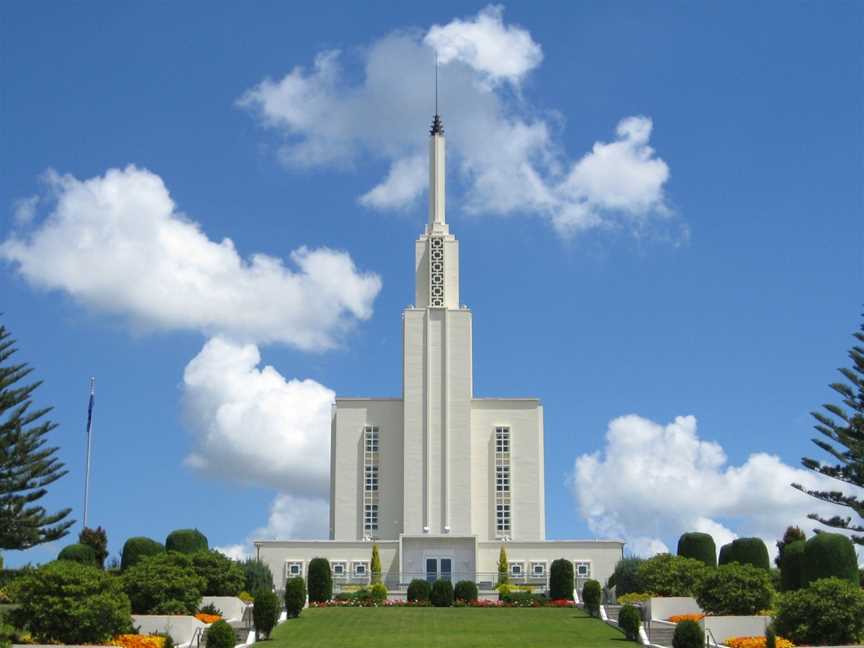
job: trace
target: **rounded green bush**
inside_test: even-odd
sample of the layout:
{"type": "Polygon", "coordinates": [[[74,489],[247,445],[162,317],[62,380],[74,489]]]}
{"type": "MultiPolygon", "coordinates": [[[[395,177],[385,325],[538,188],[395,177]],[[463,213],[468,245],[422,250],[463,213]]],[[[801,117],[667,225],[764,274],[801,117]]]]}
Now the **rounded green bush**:
{"type": "Polygon", "coordinates": [[[326,558],[313,558],[309,564],[307,577],[308,581],[308,594],[310,602],[324,602],[329,601],[332,597],[332,574],[329,562],[326,558]]]}
{"type": "Polygon", "coordinates": [[[719,564],[728,564],[736,562],[742,564],[749,564],[766,570],[770,570],[770,562],[766,545],[762,539],[750,537],[752,538],[739,538],[721,548],[719,564]]]}
{"type": "Polygon", "coordinates": [[[785,545],[780,566],[781,574],[781,591],[792,591],[797,590],[804,586],[804,567],[805,541],[800,540],[785,545]]]}
{"type": "Polygon", "coordinates": [[[616,597],[618,597],[632,593],[645,591],[637,576],[639,566],[644,562],[644,559],[636,557],[628,557],[617,562],[613,576],[609,579],[614,581],[616,597]]]}
{"type": "Polygon", "coordinates": [[[673,556],[667,553],[656,555],[642,563],[637,570],[637,577],[646,592],[652,592],[655,596],[688,597],[695,596],[699,590],[702,582],[710,568],[699,560],[678,556],[673,556]]]}
{"type": "Polygon", "coordinates": [[[822,532],[815,535],[806,542],[804,552],[803,586],[820,579],[834,577],[843,579],[855,584],[859,583],[858,565],[856,553],[853,544],[849,538],[840,534],[822,532]]]}
{"type": "Polygon", "coordinates": [[[206,582],[195,570],[190,556],[174,552],[169,552],[146,557],[123,573],[122,580],[123,586],[131,602],[133,614],[152,614],[161,609],[169,602],[174,601],[181,603],[187,614],[195,614],[206,582]]]}
{"type": "Polygon", "coordinates": [[[231,625],[224,620],[219,620],[209,626],[206,632],[206,648],[234,648],[236,637],[235,632],[231,625]]]}
{"type": "Polygon", "coordinates": [[[639,630],[641,623],[641,614],[639,608],[629,604],[624,606],[619,610],[618,624],[628,640],[635,641],[639,641],[639,630]]]}
{"type": "Polygon", "coordinates": [[[285,587],[284,600],[286,612],[288,618],[294,618],[299,617],[306,602],[306,584],[302,577],[297,576],[287,580],[285,587]]]}
{"type": "Polygon", "coordinates": [[[253,620],[254,626],[256,630],[256,639],[261,634],[268,637],[277,623],[280,612],[280,603],[278,595],[271,590],[263,588],[254,593],[253,620]]]}
{"type": "Polygon", "coordinates": [[[454,590],[454,599],[466,602],[472,602],[477,601],[479,594],[477,585],[473,581],[467,580],[463,580],[456,583],[454,590]]]}
{"type": "Polygon", "coordinates": [[[378,582],[372,584],[369,590],[369,597],[372,603],[376,604],[380,604],[387,600],[388,592],[387,587],[382,583],[378,582]]]}
{"type": "Polygon", "coordinates": [[[198,575],[205,579],[206,583],[202,594],[206,596],[236,596],[243,588],[245,584],[245,576],[242,568],[238,563],[216,550],[198,551],[191,555],[193,567],[198,575]]]}
{"type": "Polygon", "coordinates": [[[600,583],[595,580],[589,580],[584,583],[581,595],[585,609],[590,616],[599,616],[599,611],[602,591],[600,583]]]}
{"type": "Polygon", "coordinates": [[[704,633],[701,627],[697,622],[690,620],[685,620],[677,624],[673,636],[673,648],[703,648],[705,643],[704,633]]]}
{"type": "Polygon", "coordinates": [[[180,553],[191,554],[201,551],[208,551],[209,545],[207,538],[201,532],[196,529],[178,529],[170,533],[167,537],[165,543],[165,547],[166,551],[175,551],[180,553]]]}
{"type": "Polygon", "coordinates": [[[835,645],[854,644],[864,639],[864,590],[846,580],[837,578],[829,578],[816,581],[801,590],[783,593],[780,597],[774,624],[777,633],[798,645],[835,645]]]}
{"type": "Polygon", "coordinates": [[[60,560],[72,561],[91,566],[98,566],[96,554],[93,548],[88,545],[78,543],[66,546],[59,553],[57,559],[60,560]]]}
{"type": "Polygon", "coordinates": [[[142,558],[162,553],[166,550],[161,543],[146,537],[132,537],[127,540],[123,547],[121,561],[121,570],[124,570],[137,564],[142,558]]]}
{"type": "Polygon", "coordinates": [[[550,593],[550,599],[555,600],[563,599],[568,600],[574,600],[574,568],[572,562],[564,558],[560,558],[553,561],[550,567],[550,577],[549,581],[550,593]]]}
{"type": "Polygon", "coordinates": [[[755,615],[760,611],[770,608],[773,595],[770,573],[765,570],[751,565],[732,563],[708,571],[702,582],[696,598],[700,606],[706,613],[714,615],[755,615]]]}
{"type": "Polygon", "coordinates": [[[717,565],[716,546],[713,537],[707,533],[695,532],[689,532],[681,535],[678,542],[677,551],[677,555],[698,560],[713,568],[717,565]]]}
{"type": "Polygon", "coordinates": [[[449,607],[453,605],[454,599],[454,595],[453,586],[450,580],[444,579],[437,579],[432,585],[430,596],[431,603],[436,607],[449,607]]]}
{"type": "Polygon", "coordinates": [[[30,571],[14,581],[11,587],[13,599],[19,607],[11,613],[13,626],[27,627],[37,642],[69,644],[105,644],[117,635],[131,630],[131,611],[129,599],[123,591],[120,581],[94,566],[83,565],[73,561],[63,560],[48,563],[30,571]]]}
{"type": "Polygon", "coordinates": [[[407,600],[413,602],[424,602],[430,600],[431,589],[430,585],[426,580],[420,579],[413,579],[409,584],[407,591],[407,600]]]}

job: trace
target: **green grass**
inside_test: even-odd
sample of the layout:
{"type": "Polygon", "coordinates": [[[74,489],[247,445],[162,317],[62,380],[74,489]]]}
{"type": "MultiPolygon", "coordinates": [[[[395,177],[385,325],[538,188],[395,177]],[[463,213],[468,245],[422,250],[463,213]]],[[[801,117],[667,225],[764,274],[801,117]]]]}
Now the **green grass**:
{"type": "Polygon", "coordinates": [[[261,648],[392,648],[432,647],[437,648],[497,648],[503,646],[522,648],[569,646],[581,648],[626,648],[630,643],[625,641],[622,634],[599,620],[589,618],[581,609],[530,608],[482,609],[478,608],[325,608],[304,610],[300,617],[281,624],[273,633],[273,638],[261,648]]]}

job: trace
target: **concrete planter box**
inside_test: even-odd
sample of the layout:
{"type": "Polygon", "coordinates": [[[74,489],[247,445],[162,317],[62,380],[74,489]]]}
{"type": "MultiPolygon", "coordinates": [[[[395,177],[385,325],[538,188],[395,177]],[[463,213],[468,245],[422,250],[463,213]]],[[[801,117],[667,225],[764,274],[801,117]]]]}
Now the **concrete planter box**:
{"type": "Polygon", "coordinates": [[[715,640],[721,643],[728,638],[744,636],[764,636],[766,630],[771,621],[771,617],[767,616],[707,616],[700,622],[707,635],[709,631],[715,640]]]}
{"type": "Polygon", "coordinates": [[[132,615],[133,625],[139,629],[139,633],[143,635],[158,633],[165,633],[170,635],[176,644],[188,644],[193,638],[196,632],[208,626],[193,616],[167,615],[132,615]]]}
{"type": "Polygon", "coordinates": [[[647,601],[648,619],[665,621],[671,616],[687,614],[701,614],[703,612],[694,598],[690,597],[653,597],[647,601]]]}

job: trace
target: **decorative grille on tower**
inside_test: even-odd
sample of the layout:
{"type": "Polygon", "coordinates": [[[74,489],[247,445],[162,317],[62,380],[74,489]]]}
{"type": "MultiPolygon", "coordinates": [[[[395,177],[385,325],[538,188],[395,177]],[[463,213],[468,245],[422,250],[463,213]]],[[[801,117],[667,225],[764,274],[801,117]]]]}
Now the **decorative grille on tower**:
{"type": "Polygon", "coordinates": [[[442,237],[434,237],[430,239],[430,305],[433,307],[443,307],[445,302],[444,287],[444,246],[442,237]]]}

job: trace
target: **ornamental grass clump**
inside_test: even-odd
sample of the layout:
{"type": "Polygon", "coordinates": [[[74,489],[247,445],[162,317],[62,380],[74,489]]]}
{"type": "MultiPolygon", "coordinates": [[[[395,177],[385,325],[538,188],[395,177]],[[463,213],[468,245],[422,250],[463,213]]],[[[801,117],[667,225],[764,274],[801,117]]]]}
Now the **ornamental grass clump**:
{"type": "Polygon", "coordinates": [[[635,641],[639,641],[639,630],[641,623],[641,613],[638,607],[628,604],[623,606],[619,612],[618,624],[628,640],[635,641]]]}
{"type": "Polygon", "coordinates": [[[699,624],[694,621],[684,621],[676,625],[673,637],[673,648],[704,648],[705,642],[704,632],[699,624]]]}

